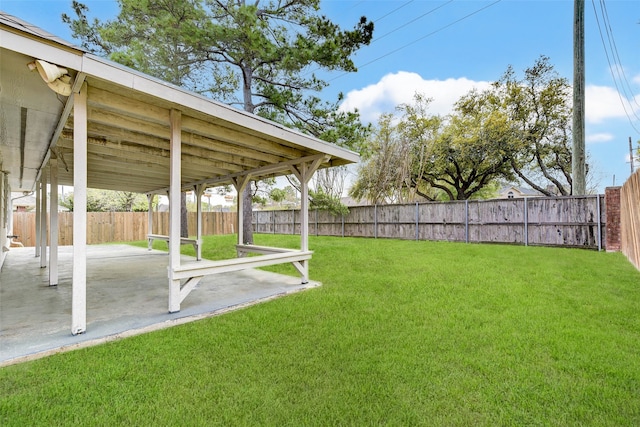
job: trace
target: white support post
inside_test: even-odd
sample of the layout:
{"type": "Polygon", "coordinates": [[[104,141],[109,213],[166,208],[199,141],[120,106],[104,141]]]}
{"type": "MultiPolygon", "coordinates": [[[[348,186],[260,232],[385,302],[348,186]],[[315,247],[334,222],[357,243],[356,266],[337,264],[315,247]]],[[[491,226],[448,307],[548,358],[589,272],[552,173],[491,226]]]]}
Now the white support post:
{"type": "Polygon", "coordinates": [[[240,245],[244,244],[243,224],[244,216],[244,199],[242,196],[247,185],[250,181],[249,176],[238,177],[238,178],[234,180],[234,186],[238,194],[237,199],[237,223],[238,237],[237,244],[240,245]]]}
{"type": "Polygon", "coordinates": [[[41,207],[41,194],[40,187],[41,185],[39,181],[36,181],[34,190],[35,200],[35,242],[34,246],[35,250],[35,257],[40,257],[40,251],[41,219],[40,221],[42,208],[41,207]]]}
{"type": "Polygon", "coordinates": [[[57,286],[58,282],[58,230],[59,226],[58,221],[58,171],[57,158],[51,158],[50,163],[50,186],[51,190],[50,203],[50,246],[49,269],[49,286],[57,286]]]}
{"type": "Polygon", "coordinates": [[[74,178],[73,243],[73,271],[72,294],[72,324],[71,333],[75,335],[86,332],[86,289],[87,279],[86,274],[87,208],[87,87],[85,83],[78,93],[73,94],[74,106],[73,116],[74,124],[74,178]]]}
{"type": "Polygon", "coordinates": [[[40,233],[40,239],[39,243],[40,247],[40,268],[46,268],[47,264],[47,239],[48,235],[47,230],[47,179],[46,170],[41,173],[41,194],[40,198],[41,198],[40,233]]]}
{"type": "MultiPolygon", "coordinates": [[[[312,161],[303,163],[299,165],[290,168],[301,184],[301,208],[300,212],[301,230],[301,251],[309,251],[309,246],[308,242],[309,234],[309,204],[308,199],[309,195],[308,184],[314,174],[322,163],[329,160],[329,157],[321,156],[312,161]]],[[[301,266],[297,269],[300,271],[302,283],[308,283],[309,279],[308,272],[308,259],[300,262],[301,266]]]]}
{"type": "Polygon", "coordinates": [[[199,262],[202,258],[201,256],[202,236],[202,201],[201,199],[204,188],[204,184],[199,184],[194,187],[194,191],[197,197],[196,202],[197,213],[196,216],[196,243],[197,241],[196,250],[196,258],[199,262]]]}
{"type": "Polygon", "coordinates": [[[309,223],[309,213],[308,209],[309,205],[308,198],[309,194],[308,191],[307,164],[302,164],[300,171],[301,193],[301,251],[308,251],[309,223]]]}
{"type": "Polygon", "coordinates": [[[0,269],[2,268],[6,255],[6,251],[11,245],[10,243],[12,238],[8,236],[10,230],[13,235],[12,216],[11,200],[10,196],[6,197],[12,192],[5,192],[5,172],[0,170],[0,269]]]}
{"type": "Polygon", "coordinates": [[[181,112],[177,110],[171,110],[170,117],[170,184],[169,197],[170,215],[169,238],[169,313],[180,311],[180,292],[181,284],[179,279],[174,279],[174,269],[180,267],[181,219],[181,112]]]}
{"type": "MultiPolygon", "coordinates": [[[[149,194],[147,195],[148,203],[148,230],[147,234],[153,234],[153,200],[154,196],[153,194],[149,194]]],[[[148,250],[152,250],[152,240],[148,238],[148,250]]]]}

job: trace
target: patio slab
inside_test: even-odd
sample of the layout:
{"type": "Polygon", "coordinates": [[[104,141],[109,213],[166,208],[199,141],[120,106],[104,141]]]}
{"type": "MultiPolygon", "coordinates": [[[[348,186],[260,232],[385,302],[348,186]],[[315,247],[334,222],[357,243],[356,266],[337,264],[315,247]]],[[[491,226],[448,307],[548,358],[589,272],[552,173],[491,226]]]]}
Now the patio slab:
{"type": "MultiPolygon", "coordinates": [[[[169,258],[166,252],[124,245],[92,245],[87,247],[87,332],[75,336],[71,335],[72,246],[61,247],[59,253],[59,285],[52,287],[48,286],[48,268],[40,268],[40,259],[35,257],[35,248],[13,248],[8,255],[0,275],[0,366],[26,361],[56,353],[98,344],[212,316],[310,288],[320,286],[319,282],[300,283],[300,278],[253,269],[204,277],[198,285],[181,304],[181,312],[168,313],[168,288],[167,269],[169,258]]],[[[194,261],[189,257],[183,256],[183,261],[194,261]]]]}

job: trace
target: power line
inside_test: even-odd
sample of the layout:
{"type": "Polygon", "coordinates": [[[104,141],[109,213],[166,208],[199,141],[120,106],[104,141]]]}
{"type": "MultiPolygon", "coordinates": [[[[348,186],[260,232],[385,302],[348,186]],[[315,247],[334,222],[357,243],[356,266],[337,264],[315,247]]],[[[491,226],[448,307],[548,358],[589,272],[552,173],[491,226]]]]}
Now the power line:
{"type": "MultiPolygon", "coordinates": [[[[635,125],[633,120],[627,111],[627,107],[623,99],[616,75],[614,73],[612,64],[606,44],[600,23],[595,3],[595,0],[592,0],[592,4],[601,39],[609,67],[620,102],[632,128],[637,132],[640,133],[640,131],[635,125]]],[[[633,114],[637,116],[635,113],[633,107],[632,110],[633,114]]],[[[604,22],[604,16],[603,19],[604,22]]]]}
{"type": "Polygon", "coordinates": [[[622,78],[624,83],[626,83],[626,88],[629,92],[624,94],[629,98],[634,101],[640,109],[640,105],[636,100],[626,75],[622,66],[622,62],[620,58],[612,28],[610,22],[607,8],[604,0],[600,0],[601,8],[603,12],[604,20],[606,24],[606,28],[610,44],[616,60],[617,69],[619,74],[622,78]]]}
{"type": "MultiPolygon", "coordinates": [[[[502,1],[503,0],[495,0],[495,1],[476,10],[444,26],[406,44],[370,61],[360,65],[356,67],[360,69],[378,61],[406,48],[417,43],[442,31],[472,16],[477,14],[482,11],[489,8],[502,1]]],[[[345,72],[327,81],[330,82],[349,74],[350,73],[345,72]]]]}
{"type": "MultiPolygon", "coordinates": [[[[393,14],[399,10],[407,6],[416,0],[410,0],[386,13],[382,16],[373,20],[374,24],[377,24],[385,18],[393,14]]],[[[309,74],[314,73],[322,68],[318,66],[312,70],[308,71],[304,74],[305,76],[309,74]]],[[[360,1],[349,9],[352,9],[365,1],[360,1]]],[[[374,38],[370,45],[376,42],[378,38],[374,38]]],[[[383,37],[391,33],[388,33],[382,36],[383,37]]],[[[405,24],[402,26],[406,26],[406,22],[405,24]]],[[[454,0],[450,0],[450,2],[454,0]]],[[[393,30],[393,32],[397,30],[393,30]]]]}
{"type": "Polygon", "coordinates": [[[407,22],[406,22],[392,30],[386,33],[381,36],[374,39],[371,44],[372,44],[391,34],[404,28],[408,25],[434,12],[452,2],[454,0],[450,0],[438,6],[407,22]]]}
{"type": "Polygon", "coordinates": [[[409,0],[409,1],[394,9],[382,16],[374,20],[374,23],[378,22],[389,16],[397,11],[414,2],[416,0],[409,0]]]}

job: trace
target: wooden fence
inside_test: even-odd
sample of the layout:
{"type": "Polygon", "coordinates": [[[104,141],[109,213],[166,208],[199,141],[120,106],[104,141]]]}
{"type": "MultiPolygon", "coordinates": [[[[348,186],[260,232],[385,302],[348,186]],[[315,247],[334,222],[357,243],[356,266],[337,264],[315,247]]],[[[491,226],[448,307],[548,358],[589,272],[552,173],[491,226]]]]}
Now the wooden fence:
{"type": "MultiPolygon", "coordinates": [[[[498,200],[418,203],[410,204],[351,207],[348,215],[334,216],[324,211],[309,211],[309,227],[311,235],[342,236],[427,240],[560,246],[600,249],[604,246],[605,220],[604,195],[575,197],[502,199],[498,200]]],[[[88,244],[94,244],[118,241],[145,240],[147,233],[147,213],[114,213],[88,213],[88,244]]],[[[253,211],[254,231],[259,233],[300,234],[300,210],[281,211],[253,211]]],[[[205,212],[203,216],[203,235],[235,233],[236,213],[205,212]]],[[[33,246],[35,239],[35,213],[14,213],[13,230],[25,246],[33,246]]],[[[59,245],[72,245],[72,213],[59,213],[59,245]]],[[[154,233],[168,235],[169,213],[154,213],[154,233]]],[[[195,235],[195,213],[189,213],[189,235],[195,235]]],[[[637,227],[630,235],[638,235],[637,213],[629,211],[636,223],[629,221],[627,227],[637,227]]],[[[636,210],[638,189],[628,190],[635,195],[636,210]]],[[[637,244],[630,249],[637,257],[638,249],[637,244]]]]}
{"type": "MultiPolygon", "coordinates": [[[[87,216],[87,244],[93,244],[124,241],[146,240],[148,231],[148,217],[146,212],[89,212],[87,216]]],[[[225,212],[204,212],[202,222],[202,235],[230,234],[235,232],[236,214],[225,212]]],[[[35,225],[35,212],[13,212],[13,233],[24,246],[34,246],[36,230],[35,225]]],[[[73,212],[59,212],[59,245],[72,245],[73,239],[73,212]]],[[[168,235],[169,221],[169,212],[154,213],[154,228],[153,233],[168,235]]],[[[196,213],[188,212],[189,235],[196,235],[196,213]]]]}
{"type": "Polygon", "coordinates": [[[640,270],[640,170],[638,170],[625,182],[620,191],[620,221],[621,243],[621,250],[636,267],[640,270]]]}
{"type": "MultiPolygon", "coordinates": [[[[317,235],[452,241],[577,247],[599,249],[603,247],[605,229],[604,196],[597,196],[505,199],[480,201],[436,202],[394,205],[385,205],[350,207],[348,215],[333,216],[325,211],[311,211],[309,221],[310,234],[317,235]]],[[[289,210],[285,211],[258,211],[253,213],[254,231],[261,233],[296,234],[300,232],[300,211],[289,210]]]]}

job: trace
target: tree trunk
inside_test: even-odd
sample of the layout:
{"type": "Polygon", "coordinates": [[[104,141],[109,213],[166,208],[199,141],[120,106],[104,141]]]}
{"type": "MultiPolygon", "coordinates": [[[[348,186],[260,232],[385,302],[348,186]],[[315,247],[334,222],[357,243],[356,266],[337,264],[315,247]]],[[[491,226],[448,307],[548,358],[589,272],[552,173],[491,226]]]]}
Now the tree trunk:
{"type": "Polygon", "coordinates": [[[243,244],[253,244],[252,216],[252,192],[251,183],[248,183],[242,195],[238,195],[238,197],[243,197],[243,224],[241,225],[243,228],[243,244]]]}
{"type": "Polygon", "coordinates": [[[188,238],[188,219],[187,210],[186,193],[182,191],[181,196],[181,227],[180,236],[186,238],[188,238]]]}

